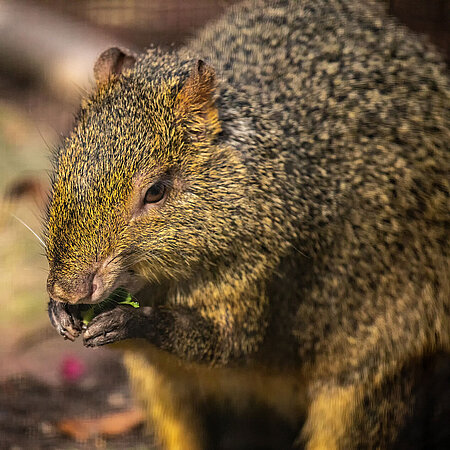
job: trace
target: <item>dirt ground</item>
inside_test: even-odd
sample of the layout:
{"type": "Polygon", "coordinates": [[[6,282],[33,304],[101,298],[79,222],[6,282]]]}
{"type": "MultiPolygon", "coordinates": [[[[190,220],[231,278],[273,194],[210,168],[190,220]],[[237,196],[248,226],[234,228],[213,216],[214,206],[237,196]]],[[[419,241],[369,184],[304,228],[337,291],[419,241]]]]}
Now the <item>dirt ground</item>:
{"type": "Polygon", "coordinates": [[[16,376],[0,382],[0,449],[86,449],[97,448],[120,449],[148,449],[155,448],[151,436],[144,435],[144,429],[142,424],[132,428],[118,437],[109,438],[94,436],[83,442],[78,442],[60,429],[62,420],[67,419],[92,418],[127,410],[133,406],[128,387],[126,375],[122,366],[114,359],[106,359],[96,365],[87,382],[75,383],[66,383],[56,386],[29,375],[16,376]]]}

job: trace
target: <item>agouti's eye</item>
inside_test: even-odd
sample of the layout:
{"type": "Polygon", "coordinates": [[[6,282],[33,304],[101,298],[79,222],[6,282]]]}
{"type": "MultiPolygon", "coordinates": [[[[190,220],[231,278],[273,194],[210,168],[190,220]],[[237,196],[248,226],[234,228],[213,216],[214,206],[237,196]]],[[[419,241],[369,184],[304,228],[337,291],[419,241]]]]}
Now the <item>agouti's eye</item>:
{"type": "Polygon", "coordinates": [[[155,183],[154,183],[147,191],[144,198],[144,204],[156,203],[160,201],[164,196],[166,189],[165,185],[161,182],[160,181],[155,183]]]}

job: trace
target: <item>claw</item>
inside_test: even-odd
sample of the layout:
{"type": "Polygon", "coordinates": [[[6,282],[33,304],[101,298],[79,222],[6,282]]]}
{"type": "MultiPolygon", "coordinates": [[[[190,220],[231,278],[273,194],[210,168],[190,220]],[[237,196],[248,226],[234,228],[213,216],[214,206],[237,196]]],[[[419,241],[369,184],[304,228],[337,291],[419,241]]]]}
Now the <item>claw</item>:
{"type": "Polygon", "coordinates": [[[57,303],[50,299],[48,310],[51,323],[56,329],[59,334],[66,340],[74,341],[81,331],[78,318],[68,309],[67,305],[63,304],[57,303]]]}
{"type": "Polygon", "coordinates": [[[75,337],[67,330],[63,328],[60,328],[59,333],[65,340],[69,340],[73,342],[75,339],[75,337]]]}

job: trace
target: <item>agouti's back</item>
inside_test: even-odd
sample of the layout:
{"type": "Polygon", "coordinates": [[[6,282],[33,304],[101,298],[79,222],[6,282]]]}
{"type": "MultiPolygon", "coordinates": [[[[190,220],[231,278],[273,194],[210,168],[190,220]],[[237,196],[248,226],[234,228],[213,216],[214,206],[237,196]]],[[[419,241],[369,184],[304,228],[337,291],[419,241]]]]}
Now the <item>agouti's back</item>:
{"type": "MultiPolygon", "coordinates": [[[[371,332],[377,334],[371,339],[394,339],[414,352],[417,341],[412,330],[433,324],[439,341],[448,341],[448,319],[444,308],[448,300],[449,152],[449,94],[448,79],[439,58],[422,41],[385,17],[380,4],[334,0],[311,2],[287,1],[248,3],[202,33],[189,49],[196,54],[207,55],[231,90],[218,93],[218,102],[225,143],[235,144],[256,176],[262,204],[267,204],[280,249],[284,238],[290,240],[297,263],[289,274],[275,279],[272,295],[285,297],[291,319],[295,317],[294,332],[300,340],[299,355],[317,358],[319,348],[328,353],[332,340],[338,335],[342,346],[351,347],[350,340],[359,348],[371,332]],[[389,320],[378,328],[372,322],[382,311],[389,320]],[[432,288],[431,308],[418,299],[432,288]],[[412,311],[408,326],[401,326],[406,314],[412,311]],[[299,290],[292,299],[293,279],[299,290]]],[[[426,340],[435,341],[428,329],[426,340]]]]}

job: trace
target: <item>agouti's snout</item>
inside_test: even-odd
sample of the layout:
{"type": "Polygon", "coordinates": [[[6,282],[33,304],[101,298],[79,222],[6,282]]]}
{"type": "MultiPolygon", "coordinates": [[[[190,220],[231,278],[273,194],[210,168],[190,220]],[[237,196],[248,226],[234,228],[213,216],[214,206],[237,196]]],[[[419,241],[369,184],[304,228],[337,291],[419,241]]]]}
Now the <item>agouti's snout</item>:
{"type": "Polygon", "coordinates": [[[50,297],[54,300],[72,304],[81,303],[95,303],[102,299],[104,292],[104,284],[101,275],[96,272],[91,272],[87,274],[78,276],[78,277],[72,280],[65,280],[56,279],[50,274],[47,281],[47,290],[50,297]]]}

